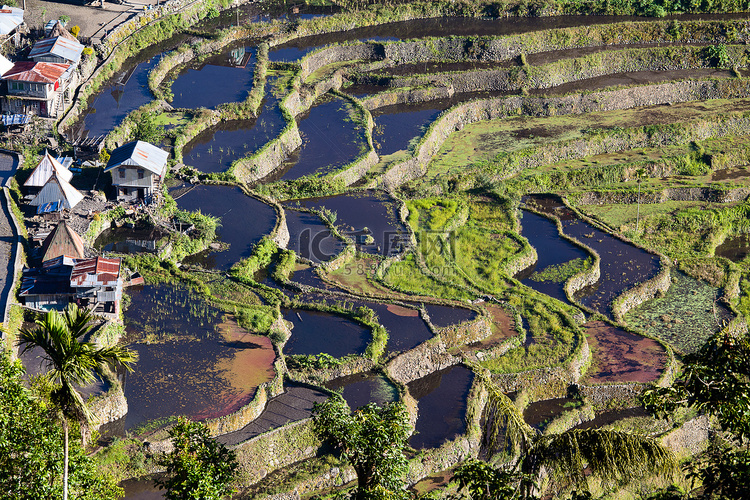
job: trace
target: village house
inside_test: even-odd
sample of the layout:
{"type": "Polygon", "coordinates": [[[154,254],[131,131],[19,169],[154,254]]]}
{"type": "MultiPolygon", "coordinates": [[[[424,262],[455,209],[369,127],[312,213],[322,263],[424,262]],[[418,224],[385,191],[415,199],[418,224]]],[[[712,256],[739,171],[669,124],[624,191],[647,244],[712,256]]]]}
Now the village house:
{"type": "Polygon", "coordinates": [[[41,213],[56,212],[65,209],[72,209],[83,199],[83,195],[64,179],[56,174],[52,174],[39,192],[33,200],[31,200],[30,205],[38,207],[37,213],[41,213]]]}
{"type": "Polygon", "coordinates": [[[41,160],[32,172],[27,180],[23,184],[29,194],[37,194],[47,182],[52,175],[56,175],[67,182],[71,181],[73,174],[66,168],[46,150],[41,160]]]}
{"type": "MultiPolygon", "coordinates": [[[[61,78],[65,92],[68,92],[77,85],[78,81],[76,70],[80,61],[83,52],[84,46],[78,42],[75,38],[71,39],[64,36],[56,36],[54,37],[41,40],[36,42],[33,46],[28,57],[35,62],[40,62],[64,64],[69,64],[68,68],[61,78]]],[[[70,96],[65,94],[63,99],[69,102],[70,96]]]]}
{"type": "Polygon", "coordinates": [[[7,95],[3,96],[2,103],[2,112],[10,114],[31,114],[43,117],[56,118],[64,111],[64,97],[67,86],[70,82],[69,64],[28,61],[15,62],[11,69],[2,75],[2,79],[7,85],[7,95]]]}
{"type": "Polygon", "coordinates": [[[104,171],[111,172],[113,185],[116,191],[117,201],[128,202],[142,201],[149,204],[153,195],[157,192],[166,171],[168,153],[153,145],[142,141],[133,141],[118,148],[113,151],[104,171]]]}
{"type": "Polygon", "coordinates": [[[40,310],[63,309],[71,302],[91,310],[96,314],[115,318],[119,312],[119,303],[122,296],[123,284],[120,271],[121,267],[121,259],[109,259],[98,257],[87,259],[74,259],[68,256],[62,255],[44,262],[41,268],[24,269],[19,295],[27,307],[40,310]]]}
{"type": "Polygon", "coordinates": [[[61,256],[66,256],[82,260],[85,256],[83,239],[63,220],[51,231],[42,244],[41,251],[41,261],[46,262],[61,256]]]}

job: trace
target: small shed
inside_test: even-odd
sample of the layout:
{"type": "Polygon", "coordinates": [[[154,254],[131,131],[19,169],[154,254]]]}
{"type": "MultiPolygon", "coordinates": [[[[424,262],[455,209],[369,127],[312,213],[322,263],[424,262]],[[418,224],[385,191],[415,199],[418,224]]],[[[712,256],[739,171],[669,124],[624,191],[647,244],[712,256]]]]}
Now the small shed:
{"type": "Polygon", "coordinates": [[[120,271],[121,259],[109,259],[101,257],[96,257],[89,259],[77,260],[70,276],[70,286],[75,292],[76,299],[80,306],[90,308],[94,313],[116,315],[119,311],[119,302],[122,296],[123,282],[120,271]]]}
{"type": "Polygon", "coordinates": [[[65,208],[70,209],[74,208],[83,198],[82,194],[66,181],[55,174],[53,174],[47,181],[39,193],[30,203],[33,206],[37,206],[58,203],[58,209],[60,210],[65,208]]]}
{"type": "Polygon", "coordinates": [[[37,62],[43,62],[69,64],[74,68],[77,66],[81,58],[84,46],[77,41],[60,36],[44,39],[36,42],[33,46],[28,56],[31,59],[37,62]]]}
{"type": "Polygon", "coordinates": [[[58,257],[63,256],[72,257],[78,259],[82,259],[85,257],[84,252],[84,244],[82,239],[65,221],[61,221],[47,237],[42,244],[42,261],[45,262],[58,257]]]}
{"type": "Polygon", "coordinates": [[[28,179],[23,183],[24,187],[28,188],[30,192],[37,192],[46,184],[50,177],[54,174],[69,183],[72,178],[73,174],[57,160],[46,150],[43,156],[37,167],[32,172],[28,179]]]}
{"type": "Polygon", "coordinates": [[[113,151],[104,171],[111,172],[113,185],[117,191],[117,201],[136,201],[141,200],[148,203],[153,195],[159,187],[165,173],[169,154],[165,151],[153,145],[143,141],[133,141],[118,148],[113,151]]]}

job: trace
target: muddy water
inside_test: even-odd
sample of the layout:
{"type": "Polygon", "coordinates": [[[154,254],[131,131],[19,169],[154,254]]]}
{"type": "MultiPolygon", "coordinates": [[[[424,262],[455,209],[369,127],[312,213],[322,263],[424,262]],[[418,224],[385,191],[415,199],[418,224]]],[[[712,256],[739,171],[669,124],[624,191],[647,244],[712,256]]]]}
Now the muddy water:
{"type": "Polygon", "coordinates": [[[363,354],[372,337],[369,329],[351,320],[331,313],[292,309],[282,309],[282,313],[285,319],[293,324],[292,334],[284,347],[284,353],[295,355],[313,355],[321,353],[326,353],[338,358],[351,354],[363,354]]]}
{"type": "Polygon", "coordinates": [[[394,255],[400,253],[406,240],[406,229],[398,217],[398,209],[396,201],[384,193],[373,191],[364,191],[355,193],[326,197],[295,200],[288,204],[292,207],[300,206],[307,209],[321,210],[324,208],[336,213],[335,224],[341,234],[352,238],[360,251],[372,254],[380,254],[385,256],[394,255]]]}
{"type": "Polygon", "coordinates": [[[158,241],[168,235],[157,228],[140,229],[123,228],[113,228],[103,231],[97,238],[94,244],[95,248],[102,251],[130,254],[141,253],[152,253],[156,251],[158,247],[158,241]]]}
{"type": "Polygon", "coordinates": [[[538,401],[530,404],[524,411],[523,415],[525,420],[529,425],[538,429],[542,429],[548,425],[553,419],[559,416],[567,410],[575,407],[579,402],[572,398],[556,398],[546,400],[538,401]]]}
{"type": "Polygon", "coordinates": [[[298,256],[319,263],[329,260],[341,251],[345,246],[344,242],[333,235],[328,228],[317,215],[310,213],[285,209],[287,227],[288,227],[290,238],[287,248],[295,251],[298,256]]]}
{"type": "Polygon", "coordinates": [[[537,251],[538,259],[535,264],[517,274],[515,278],[521,281],[526,286],[564,302],[569,303],[564,290],[565,281],[540,280],[533,274],[547,269],[551,266],[558,266],[575,259],[585,259],[589,257],[588,252],[560,236],[556,224],[547,218],[528,211],[523,211],[523,216],[521,220],[521,235],[527,239],[532,247],[537,251]]]}
{"type": "Polygon", "coordinates": [[[614,299],[625,291],[643,282],[656,276],[660,268],[660,261],[659,257],[595,228],[579,219],[576,214],[562,204],[559,198],[551,196],[533,196],[526,201],[533,204],[539,209],[560,219],[564,233],[576,239],[596,251],[601,256],[601,276],[598,282],[577,292],[574,299],[606,316],[612,317],[611,304],[614,299]]]}
{"type": "Polygon", "coordinates": [[[467,400],[473,379],[473,373],[468,369],[462,366],[450,367],[409,383],[408,387],[410,394],[418,400],[418,415],[415,427],[415,434],[408,440],[411,446],[418,449],[438,447],[443,443],[465,432],[467,400]]]}
{"type": "Polygon", "coordinates": [[[165,284],[130,288],[128,293],[133,301],[124,314],[127,344],[140,355],[135,371],[124,375],[124,389],[130,410],[125,418],[125,428],[130,429],[151,420],[176,415],[186,415],[195,420],[229,414],[248,402],[254,395],[258,385],[273,378],[275,353],[269,339],[264,336],[253,335],[242,329],[231,319],[223,319],[223,313],[205,302],[200,296],[183,288],[165,284]]]}
{"type": "Polygon", "coordinates": [[[382,375],[371,372],[365,372],[335,379],[325,384],[326,388],[336,391],[342,390],[342,395],[352,410],[366,405],[371,402],[381,406],[389,402],[397,401],[399,398],[399,394],[398,390],[387,378],[382,375]]]}
{"type": "Polygon", "coordinates": [[[291,180],[310,174],[324,174],[334,170],[355,160],[366,147],[363,128],[355,121],[354,111],[349,103],[340,99],[334,99],[317,105],[298,118],[298,123],[302,144],[284,163],[281,170],[264,179],[265,182],[278,179],[291,180]]]}
{"type": "Polygon", "coordinates": [[[204,131],[193,139],[184,149],[183,154],[185,164],[195,167],[200,171],[209,173],[226,171],[236,159],[251,155],[270,140],[276,137],[285,126],[285,121],[278,105],[278,100],[271,93],[267,93],[267,97],[257,119],[241,120],[222,122],[204,131]]]}
{"type": "Polygon", "coordinates": [[[251,255],[254,244],[273,230],[276,220],[276,212],[272,207],[244,194],[241,189],[236,187],[199,185],[195,186],[184,185],[169,191],[174,196],[179,208],[190,211],[201,210],[201,212],[221,219],[221,225],[217,231],[218,239],[230,245],[229,250],[218,252],[205,252],[196,257],[188,259],[184,262],[202,265],[207,268],[229,269],[236,262],[251,255]]]}
{"type": "Polygon", "coordinates": [[[611,382],[635,382],[644,383],[653,382],[657,380],[665,367],[668,360],[664,347],[656,341],[609,325],[601,321],[587,323],[584,327],[593,356],[591,367],[587,373],[584,384],[595,384],[611,382]]]}
{"type": "Polygon", "coordinates": [[[425,307],[433,325],[439,327],[445,327],[476,319],[477,313],[471,309],[457,307],[445,306],[434,304],[426,304],[425,307]]]}
{"type": "Polygon", "coordinates": [[[217,54],[211,56],[200,62],[194,62],[183,68],[172,84],[171,89],[174,97],[171,103],[174,108],[197,108],[201,107],[214,108],[222,103],[243,101],[253,86],[253,79],[256,60],[256,48],[241,43],[230,45],[217,54]]]}
{"type": "Polygon", "coordinates": [[[124,500],[157,500],[165,498],[166,490],[160,490],[152,481],[144,479],[132,479],[121,482],[120,485],[124,490],[124,500]]]}
{"type": "Polygon", "coordinates": [[[738,236],[726,238],[715,250],[715,255],[719,257],[724,257],[734,262],[739,262],[745,260],[750,253],[750,235],[746,234],[742,234],[738,236]]]}

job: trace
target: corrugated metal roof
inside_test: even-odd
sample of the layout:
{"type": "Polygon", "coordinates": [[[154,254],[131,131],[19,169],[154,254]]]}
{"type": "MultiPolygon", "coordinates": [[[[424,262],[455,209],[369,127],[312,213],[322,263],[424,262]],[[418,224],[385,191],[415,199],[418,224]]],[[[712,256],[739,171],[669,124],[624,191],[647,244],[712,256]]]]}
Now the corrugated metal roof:
{"type": "Polygon", "coordinates": [[[47,55],[53,55],[75,63],[80,59],[84,46],[78,42],[57,36],[59,37],[44,39],[35,43],[28,56],[31,59],[47,55]]]}
{"type": "Polygon", "coordinates": [[[73,208],[83,199],[83,195],[74,188],[65,180],[57,177],[57,175],[52,175],[39,193],[30,203],[33,206],[39,206],[39,205],[56,201],[63,201],[63,208],[73,208]]]}
{"type": "Polygon", "coordinates": [[[124,145],[116,149],[112,152],[105,171],[109,171],[122,165],[131,166],[139,166],[157,175],[162,176],[164,175],[165,170],[169,153],[149,143],[142,141],[135,141],[124,145]]]}
{"type": "Polygon", "coordinates": [[[73,229],[69,227],[65,221],[61,221],[45,240],[42,246],[42,260],[45,261],[61,256],[68,256],[80,259],[84,258],[84,244],[82,239],[73,229]]]}
{"type": "Polygon", "coordinates": [[[2,9],[0,9],[0,35],[6,35],[10,33],[18,26],[23,23],[24,10],[18,8],[10,7],[3,5],[2,9]]]}
{"type": "Polygon", "coordinates": [[[14,64],[13,68],[1,76],[5,80],[10,80],[37,83],[53,83],[57,81],[70,66],[69,64],[40,62],[28,61],[21,61],[14,64]]]}
{"type": "Polygon", "coordinates": [[[28,179],[24,182],[24,186],[29,187],[43,187],[54,172],[58,177],[63,179],[68,182],[72,179],[73,174],[68,169],[64,167],[53,157],[45,149],[45,153],[37,166],[32,172],[28,179]]]}
{"type": "Polygon", "coordinates": [[[101,257],[97,257],[89,259],[77,260],[70,277],[70,287],[116,286],[119,277],[121,259],[109,259],[101,257]]]}

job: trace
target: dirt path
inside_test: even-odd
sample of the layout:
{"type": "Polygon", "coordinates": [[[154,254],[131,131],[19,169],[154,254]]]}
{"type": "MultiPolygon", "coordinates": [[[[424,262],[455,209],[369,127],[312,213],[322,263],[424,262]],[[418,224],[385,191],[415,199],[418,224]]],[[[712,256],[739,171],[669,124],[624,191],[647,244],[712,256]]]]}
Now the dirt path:
{"type": "MultiPolygon", "coordinates": [[[[17,247],[16,244],[18,235],[11,220],[10,209],[3,196],[2,209],[0,212],[0,310],[2,313],[0,320],[4,321],[7,314],[6,308],[9,296],[12,291],[15,277],[15,263],[17,247]]],[[[5,185],[9,178],[13,176],[18,166],[18,161],[16,156],[0,152],[0,184],[5,185]]]]}

